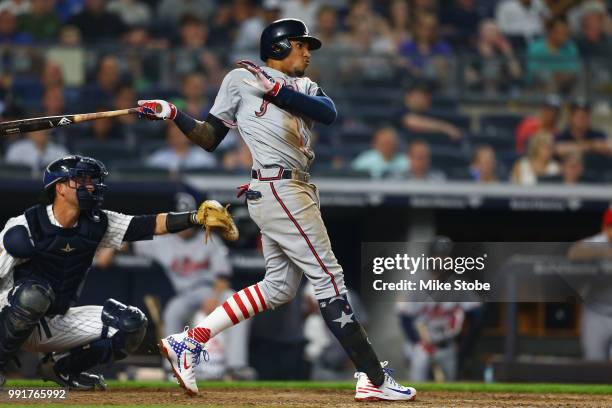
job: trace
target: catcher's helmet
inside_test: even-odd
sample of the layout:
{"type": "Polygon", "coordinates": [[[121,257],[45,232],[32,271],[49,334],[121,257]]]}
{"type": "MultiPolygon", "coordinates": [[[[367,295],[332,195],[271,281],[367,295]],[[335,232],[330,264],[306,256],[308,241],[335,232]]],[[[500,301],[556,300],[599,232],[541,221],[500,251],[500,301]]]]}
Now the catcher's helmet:
{"type": "Polygon", "coordinates": [[[79,201],[79,206],[82,211],[90,211],[94,218],[103,200],[107,187],[104,183],[104,178],[108,176],[108,172],[103,163],[93,158],[77,155],[71,155],[55,160],[46,167],[43,178],[44,189],[48,192],[53,189],[56,183],[72,179],[77,180],[81,179],[86,181],[89,187],[80,184],[77,188],[77,197],[79,201]]]}
{"type": "Polygon", "coordinates": [[[278,60],[282,60],[289,55],[291,48],[291,44],[289,40],[294,39],[301,39],[309,43],[311,50],[315,50],[320,48],[322,44],[318,38],[309,35],[308,29],[303,21],[296,19],[282,19],[273,22],[262,31],[260,42],[260,57],[264,62],[269,58],[278,60]]]}

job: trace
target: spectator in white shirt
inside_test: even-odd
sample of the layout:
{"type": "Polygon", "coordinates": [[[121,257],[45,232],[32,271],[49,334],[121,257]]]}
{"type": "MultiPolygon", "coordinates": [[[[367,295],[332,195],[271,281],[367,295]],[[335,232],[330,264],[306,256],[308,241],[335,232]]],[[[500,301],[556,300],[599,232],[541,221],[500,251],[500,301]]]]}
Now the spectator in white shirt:
{"type": "Polygon", "coordinates": [[[544,24],[544,20],[550,16],[550,12],[543,0],[506,0],[498,4],[496,11],[496,20],[500,29],[505,35],[514,36],[524,36],[527,40],[543,34],[544,24]]]}
{"type": "Polygon", "coordinates": [[[29,133],[26,138],[16,141],[10,145],[6,152],[5,161],[12,164],[22,164],[27,165],[35,169],[41,169],[56,159],[67,155],[68,153],[64,146],[55,143],[50,140],[50,130],[45,130],[29,133]]]}

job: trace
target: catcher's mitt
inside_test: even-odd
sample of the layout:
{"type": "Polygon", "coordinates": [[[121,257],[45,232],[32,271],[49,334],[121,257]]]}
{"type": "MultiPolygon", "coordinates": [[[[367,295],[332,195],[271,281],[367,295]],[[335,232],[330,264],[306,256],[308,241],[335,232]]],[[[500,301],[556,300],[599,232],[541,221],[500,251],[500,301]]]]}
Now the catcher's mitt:
{"type": "Polygon", "coordinates": [[[227,209],[230,206],[223,207],[217,200],[205,200],[199,207],[197,211],[196,217],[198,224],[202,225],[206,232],[205,235],[206,244],[214,229],[219,230],[221,235],[225,240],[232,241],[236,241],[239,237],[239,232],[232,218],[227,209]]]}

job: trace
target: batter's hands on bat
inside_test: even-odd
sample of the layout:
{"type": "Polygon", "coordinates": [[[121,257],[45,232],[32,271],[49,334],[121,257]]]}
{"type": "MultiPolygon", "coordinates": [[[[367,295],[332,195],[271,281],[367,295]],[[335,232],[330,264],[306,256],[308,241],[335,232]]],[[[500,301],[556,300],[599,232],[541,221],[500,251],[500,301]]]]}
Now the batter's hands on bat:
{"type": "Polygon", "coordinates": [[[176,107],[171,103],[164,100],[138,100],[138,107],[139,105],[138,111],[140,116],[150,120],[163,120],[170,119],[172,120],[176,117],[177,111],[176,107]]]}
{"type": "Polygon", "coordinates": [[[254,75],[255,79],[243,79],[244,82],[270,96],[276,96],[282,87],[281,83],[277,82],[271,77],[259,66],[248,60],[240,60],[236,64],[246,69],[254,75]]]}
{"type": "Polygon", "coordinates": [[[217,200],[205,200],[199,207],[196,214],[196,222],[200,225],[202,225],[206,232],[205,237],[205,241],[206,243],[214,230],[218,230],[223,238],[229,241],[236,241],[239,237],[239,232],[232,218],[227,209],[230,206],[223,207],[217,200]]]}

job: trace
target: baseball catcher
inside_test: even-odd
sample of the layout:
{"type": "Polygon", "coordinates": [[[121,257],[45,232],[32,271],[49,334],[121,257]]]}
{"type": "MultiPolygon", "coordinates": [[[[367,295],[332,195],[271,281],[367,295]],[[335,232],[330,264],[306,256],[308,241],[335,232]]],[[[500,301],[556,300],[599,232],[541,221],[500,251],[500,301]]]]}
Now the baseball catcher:
{"type": "Polygon", "coordinates": [[[313,52],[321,47],[321,41],[310,35],[305,24],[297,19],[282,19],[274,22],[262,31],[260,42],[260,55],[265,67],[246,60],[238,61],[239,67],[226,74],[206,121],[199,121],[176,109],[174,105],[162,100],[139,101],[142,115],[149,119],[172,119],[188,138],[206,150],[213,151],[225,137],[230,127],[236,127],[250,150],[253,160],[250,183],[245,190],[250,216],[261,229],[266,272],[263,280],[234,294],[191,330],[169,336],[161,340],[161,351],[168,359],[180,384],[192,395],[198,392],[194,371],[207,341],[220,332],[263,311],[277,307],[289,301],[295,296],[303,275],[312,283],[323,318],[327,325],[349,356],[357,369],[356,399],[360,401],[371,400],[413,400],[416,395],[415,388],[399,385],[392,377],[385,364],[381,364],[363,328],[356,318],[346,296],[344,273],[331,248],[331,243],[321,216],[319,194],[316,186],[310,182],[309,169],[315,157],[311,144],[314,122],[330,125],[336,120],[337,112],[334,104],[317,83],[304,76],[313,52]]]}
{"type": "Polygon", "coordinates": [[[9,220],[0,234],[0,387],[5,383],[5,367],[19,350],[46,353],[38,369],[43,379],[54,381],[67,388],[84,390],[105,389],[106,385],[102,376],[86,372],[96,365],[123,359],[138,348],[146,332],[148,318],[137,308],[109,299],[101,306],[87,306],[75,307],[88,270],[98,248],[119,248],[124,241],[135,241],[152,239],[154,235],[179,232],[197,225],[207,229],[220,229],[221,235],[229,239],[237,239],[238,232],[225,208],[215,201],[204,202],[197,211],[132,216],[101,209],[106,187],[104,180],[108,173],[104,165],[96,159],[75,155],[55,160],[45,169],[43,183],[51,204],[33,206],[20,215],[9,220]]]}

